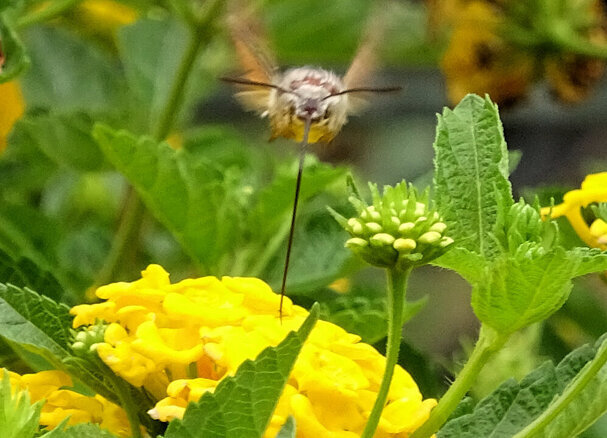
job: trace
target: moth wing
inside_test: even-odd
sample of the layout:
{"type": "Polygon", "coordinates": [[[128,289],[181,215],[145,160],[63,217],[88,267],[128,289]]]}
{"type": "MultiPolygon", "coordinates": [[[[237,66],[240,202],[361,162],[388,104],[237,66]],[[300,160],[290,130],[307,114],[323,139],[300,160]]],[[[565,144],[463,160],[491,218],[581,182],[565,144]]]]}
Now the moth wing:
{"type": "MultiPolygon", "coordinates": [[[[250,81],[268,84],[272,84],[278,70],[270,51],[265,43],[263,28],[259,22],[249,13],[244,13],[244,8],[239,6],[239,2],[233,2],[232,10],[227,19],[227,25],[234,44],[239,63],[244,72],[241,77],[250,81]]],[[[235,95],[246,109],[262,113],[267,112],[271,88],[252,85],[238,84],[239,92],[235,95]]]]}
{"type": "MultiPolygon", "coordinates": [[[[377,8],[371,13],[371,17],[366,24],[362,41],[343,79],[345,88],[348,89],[364,87],[368,87],[372,83],[372,79],[379,67],[379,53],[385,33],[390,7],[386,8],[377,8]]],[[[366,97],[368,93],[360,92],[348,94],[348,114],[356,114],[363,110],[368,104],[366,97]]]]}

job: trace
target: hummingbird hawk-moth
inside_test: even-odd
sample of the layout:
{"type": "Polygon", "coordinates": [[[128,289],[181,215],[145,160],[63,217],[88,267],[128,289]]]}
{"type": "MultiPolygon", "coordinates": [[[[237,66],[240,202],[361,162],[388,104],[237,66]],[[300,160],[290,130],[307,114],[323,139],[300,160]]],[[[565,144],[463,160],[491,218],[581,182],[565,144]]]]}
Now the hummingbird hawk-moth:
{"type": "Polygon", "coordinates": [[[281,296],[279,313],[282,318],[282,307],[292,246],[296,214],[306,148],[307,144],[332,141],[347,121],[349,115],[359,112],[365,103],[364,93],[398,91],[400,87],[375,88],[369,85],[378,63],[377,55],[383,27],[379,16],[373,16],[369,22],[362,42],[349,68],[343,77],[325,69],[307,66],[289,69],[283,72],[279,70],[253,21],[237,10],[228,16],[228,26],[244,75],[233,78],[222,77],[224,81],[236,84],[241,89],[235,95],[245,108],[256,112],[263,118],[269,118],[272,139],[283,137],[300,142],[300,156],[289,235],[281,288],[281,296]]]}

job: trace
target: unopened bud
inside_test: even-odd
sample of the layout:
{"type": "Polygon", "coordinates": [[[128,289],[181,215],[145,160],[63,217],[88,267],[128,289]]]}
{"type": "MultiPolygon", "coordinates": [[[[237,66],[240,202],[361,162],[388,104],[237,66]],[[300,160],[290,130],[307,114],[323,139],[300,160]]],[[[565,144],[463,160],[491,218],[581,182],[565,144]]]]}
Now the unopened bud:
{"type": "Polygon", "coordinates": [[[442,238],[441,234],[435,231],[430,231],[421,235],[418,239],[419,242],[426,244],[433,244],[437,242],[442,238]]]}
{"type": "Polygon", "coordinates": [[[395,240],[395,239],[392,235],[385,233],[380,233],[373,235],[370,239],[370,243],[375,246],[388,246],[392,245],[395,240]]]}
{"type": "Polygon", "coordinates": [[[393,246],[397,251],[401,251],[406,252],[410,251],[416,248],[417,244],[416,244],[415,240],[411,239],[399,238],[394,241],[393,246]]]}
{"type": "Polygon", "coordinates": [[[446,230],[447,226],[445,223],[441,222],[437,222],[430,227],[429,231],[435,231],[442,234],[445,230],[446,230]]]}
{"type": "Polygon", "coordinates": [[[374,222],[367,222],[365,225],[368,230],[372,233],[379,233],[383,231],[383,227],[378,223],[374,222]]]}

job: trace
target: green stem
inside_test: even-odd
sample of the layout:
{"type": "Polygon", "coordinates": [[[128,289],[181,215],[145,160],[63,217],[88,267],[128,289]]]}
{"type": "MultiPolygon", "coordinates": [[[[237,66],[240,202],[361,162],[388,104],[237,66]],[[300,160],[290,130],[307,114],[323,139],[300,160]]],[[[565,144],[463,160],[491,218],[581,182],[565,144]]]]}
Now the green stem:
{"type": "Polygon", "coordinates": [[[203,42],[199,32],[193,32],[190,37],[190,40],[177,71],[165,106],[159,117],[158,123],[153,131],[153,135],[156,140],[161,141],[165,139],[169,134],[176,116],[183,100],[186,83],[195,61],[199,50],[203,42]]]}
{"type": "Polygon", "coordinates": [[[129,187],[126,196],[125,204],[118,228],[112,244],[112,246],[103,266],[100,270],[96,280],[96,284],[101,285],[109,283],[115,279],[121,266],[123,255],[129,247],[136,244],[139,231],[144,212],[144,208],[133,188],[129,187]]]}
{"type": "Polygon", "coordinates": [[[386,355],[386,364],[384,373],[375,402],[362,435],[361,438],[369,438],[373,437],[380,419],[381,414],[386,404],[395,366],[397,362],[402,334],[403,319],[407,284],[411,268],[404,271],[394,269],[387,269],[388,295],[388,331],[386,355]]]}
{"type": "Polygon", "coordinates": [[[493,354],[502,347],[508,337],[500,335],[492,329],[482,324],[480,332],[479,338],[467,362],[458,375],[453,383],[440,400],[436,408],[433,409],[428,420],[418,429],[411,436],[411,438],[426,438],[432,436],[446,421],[470,388],[473,385],[481,370],[493,354]]]}
{"type": "MultiPolygon", "coordinates": [[[[214,34],[209,30],[211,22],[217,15],[218,7],[211,7],[200,21],[197,26],[190,26],[191,33],[189,43],[173,80],[169,96],[153,132],[154,138],[158,141],[164,140],[171,131],[176,116],[182,103],[186,85],[201,46],[209,42],[214,34]]],[[[137,244],[137,236],[144,214],[144,205],[139,197],[131,187],[125,201],[125,213],[122,217],[108,257],[97,280],[97,284],[105,284],[111,282],[122,261],[124,251],[130,246],[137,244]]],[[[212,6],[221,3],[216,1],[212,6]]]]}
{"type": "Polygon", "coordinates": [[[20,18],[17,23],[17,28],[21,29],[32,25],[52,19],[62,14],[82,1],[83,0],[57,0],[46,7],[29,13],[20,18]]]}
{"type": "Polygon", "coordinates": [[[543,436],[544,429],[550,423],[573,401],[577,398],[578,394],[583,391],[602,368],[607,361],[607,347],[601,347],[598,352],[593,361],[585,367],[572,383],[568,385],[561,395],[555,400],[551,404],[541,415],[521,431],[516,434],[513,438],[529,438],[543,436]]]}

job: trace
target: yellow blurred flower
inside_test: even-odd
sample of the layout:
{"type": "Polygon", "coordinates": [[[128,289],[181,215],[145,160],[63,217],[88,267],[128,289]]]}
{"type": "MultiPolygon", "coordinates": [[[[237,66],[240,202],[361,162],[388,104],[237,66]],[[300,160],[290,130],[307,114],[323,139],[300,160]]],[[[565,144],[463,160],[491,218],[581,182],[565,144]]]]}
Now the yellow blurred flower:
{"type": "MultiPolygon", "coordinates": [[[[74,327],[93,324],[96,318],[103,319],[108,323],[103,343],[95,345],[100,357],[114,371],[136,386],[142,386],[161,399],[150,412],[151,417],[165,421],[182,417],[188,402],[198,400],[206,391],[212,391],[223,377],[233,375],[244,360],[254,358],[266,347],[280,343],[289,331],[298,329],[309,312],[284,299],[282,323],[278,311],[280,298],[266,283],[254,278],[207,277],[185,280],[171,285],[167,273],[159,265],[150,265],[142,274],[142,278],[131,283],[114,283],[97,289],[97,296],[107,301],[98,304],[77,306],[70,311],[75,315],[74,327]]],[[[360,435],[374,402],[385,365],[385,358],[369,345],[360,342],[360,338],[331,323],[319,321],[302,349],[264,437],[274,437],[289,415],[295,416],[298,426],[297,438],[320,437],[355,437],[360,435]]],[[[391,388],[387,407],[382,417],[376,437],[406,437],[426,420],[436,401],[432,399],[424,400],[411,376],[398,366],[391,388]]]]}
{"type": "Polygon", "coordinates": [[[7,145],[7,138],[11,131],[14,124],[23,114],[25,109],[25,104],[18,81],[12,81],[6,83],[0,84],[0,153],[3,152],[7,145]]]}
{"type": "Polygon", "coordinates": [[[110,33],[115,32],[118,28],[132,23],[138,19],[138,11],[129,6],[119,2],[111,0],[85,0],[78,5],[77,12],[83,23],[88,24],[93,27],[98,31],[102,33],[110,33]]]}
{"type": "Polygon", "coordinates": [[[533,58],[513,49],[498,33],[500,21],[494,10],[494,6],[479,0],[462,5],[461,14],[455,21],[450,41],[441,63],[441,67],[445,76],[449,100],[455,104],[469,93],[475,93],[481,95],[488,93],[494,101],[501,104],[512,103],[525,95],[534,78],[534,62],[533,58]]]}
{"type": "Polygon", "coordinates": [[[32,404],[40,400],[45,400],[40,417],[40,425],[53,429],[69,416],[68,424],[72,425],[78,423],[91,422],[99,425],[120,437],[130,437],[131,431],[127,417],[123,409],[99,395],[92,397],[86,396],[69,389],[72,385],[72,379],[63,371],[44,371],[33,374],[20,375],[9,371],[11,386],[19,390],[29,390],[32,404]]]}
{"type": "Polygon", "coordinates": [[[589,226],[582,216],[582,208],[594,203],[602,203],[607,202],[607,172],[588,175],[582,183],[581,188],[570,191],[564,195],[562,203],[553,207],[548,207],[542,208],[541,212],[543,217],[549,216],[553,218],[564,216],[568,219],[570,223],[580,238],[589,246],[607,250],[607,225],[602,219],[597,219],[589,226]]]}
{"type": "Polygon", "coordinates": [[[604,12],[600,1],[572,2],[568,0],[552,0],[548,2],[530,2],[523,0],[427,0],[429,11],[429,25],[433,28],[452,28],[449,43],[441,63],[441,67],[445,76],[449,100],[456,104],[468,93],[484,94],[488,93],[496,103],[509,104],[525,96],[533,83],[544,77],[557,99],[569,103],[576,103],[587,97],[605,71],[604,50],[607,39],[604,12]]]}

